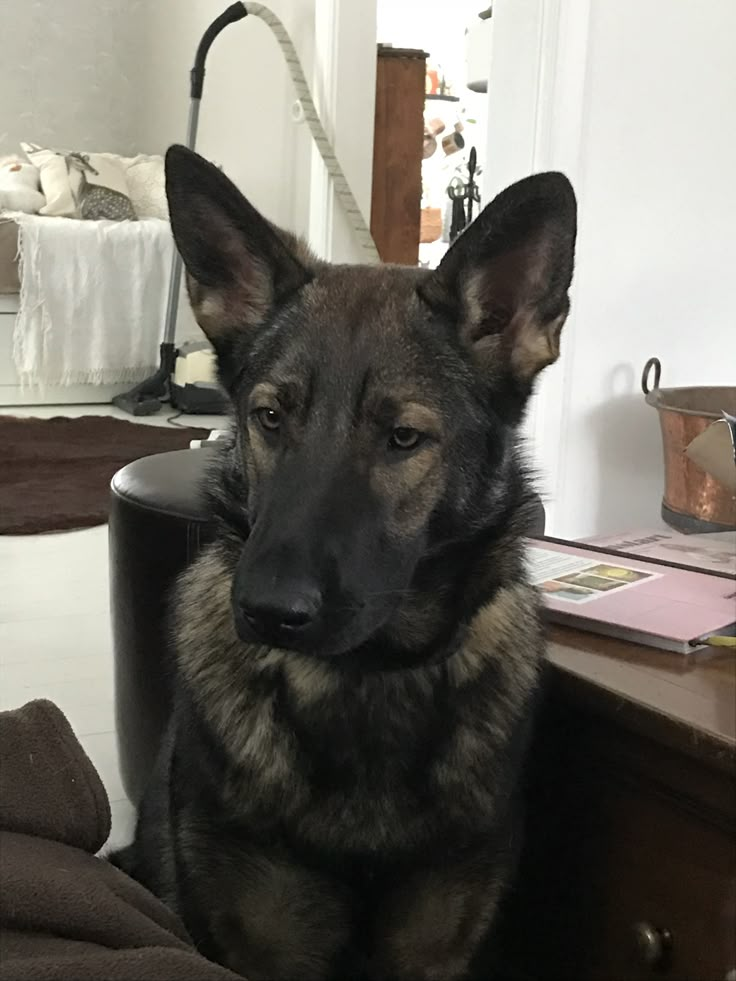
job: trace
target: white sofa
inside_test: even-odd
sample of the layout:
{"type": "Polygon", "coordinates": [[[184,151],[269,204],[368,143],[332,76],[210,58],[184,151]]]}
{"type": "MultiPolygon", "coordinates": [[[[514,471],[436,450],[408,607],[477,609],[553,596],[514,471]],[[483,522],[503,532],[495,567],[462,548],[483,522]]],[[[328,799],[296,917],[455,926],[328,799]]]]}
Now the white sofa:
{"type": "Polygon", "coordinates": [[[17,313],[19,308],[19,279],[17,261],[17,229],[12,221],[1,220],[0,225],[0,408],[25,405],[64,404],[101,404],[109,402],[113,396],[129,388],[130,384],[110,385],[51,386],[43,388],[31,385],[22,386],[13,362],[13,337],[17,313]]]}

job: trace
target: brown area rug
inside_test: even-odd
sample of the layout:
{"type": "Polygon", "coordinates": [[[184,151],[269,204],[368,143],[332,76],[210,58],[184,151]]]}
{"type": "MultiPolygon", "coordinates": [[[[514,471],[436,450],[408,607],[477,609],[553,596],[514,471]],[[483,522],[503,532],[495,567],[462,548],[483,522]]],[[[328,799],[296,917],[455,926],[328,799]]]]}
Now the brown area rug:
{"type": "Polygon", "coordinates": [[[191,440],[205,438],[209,430],[143,425],[110,417],[90,416],[75,418],[58,417],[47,419],[0,416],[0,534],[16,535],[75,529],[101,524],[107,522],[110,479],[119,468],[141,457],[188,447],[191,440]]]}

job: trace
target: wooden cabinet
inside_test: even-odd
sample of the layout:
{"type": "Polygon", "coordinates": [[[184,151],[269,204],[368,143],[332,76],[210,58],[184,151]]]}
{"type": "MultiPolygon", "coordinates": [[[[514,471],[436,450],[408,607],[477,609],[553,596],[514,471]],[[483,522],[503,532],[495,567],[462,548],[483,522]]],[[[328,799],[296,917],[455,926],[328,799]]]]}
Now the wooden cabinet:
{"type": "Polygon", "coordinates": [[[564,630],[555,630],[550,655],[548,691],[532,753],[526,840],[516,887],[507,904],[500,934],[502,977],[563,981],[646,981],[658,978],[679,981],[722,981],[736,977],[736,930],[736,661],[731,654],[695,660],[564,630]]]}
{"type": "Polygon", "coordinates": [[[689,981],[696,979],[725,979],[730,967],[735,965],[736,928],[733,921],[734,843],[723,829],[685,811],[675,794],[656,796],[645,785],[629,786],[613,782],[602,790],[602,800],[610,827],[614,828],[598,885],[608,904],[601,921],[602,931],[599,951],[592,954],[593,977],[647,979],[659,975],[689,981]]]}
{"type": "Polygon", "coordinates": [[[421,201],[421,168],[423,147],[426,56],[424,51],[388,48],[379,44],[377,66],[371,223],[371,231],[381,258],[385,262],[416,265],[418,261],[421,201]]]}

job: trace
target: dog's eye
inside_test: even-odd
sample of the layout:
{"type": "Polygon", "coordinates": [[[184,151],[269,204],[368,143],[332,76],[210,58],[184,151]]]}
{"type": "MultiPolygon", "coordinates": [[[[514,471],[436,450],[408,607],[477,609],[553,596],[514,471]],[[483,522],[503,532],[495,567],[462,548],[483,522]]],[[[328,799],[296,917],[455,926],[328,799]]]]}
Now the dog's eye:
{"type": "Polygon", "coordinates": [[[272,432],[279,429],[281,421],[280,413],[275,409],[268,407],[263,407],[255,410],[255,415],[263,429],[272,432]]]}
{"type": "Polygon", "coordinates": [[[390,449],[407,451],[416,448],[421,441],[422,435],[418,430],[408,427],[399,427],[393,430],[388,443],[390,449]]]}

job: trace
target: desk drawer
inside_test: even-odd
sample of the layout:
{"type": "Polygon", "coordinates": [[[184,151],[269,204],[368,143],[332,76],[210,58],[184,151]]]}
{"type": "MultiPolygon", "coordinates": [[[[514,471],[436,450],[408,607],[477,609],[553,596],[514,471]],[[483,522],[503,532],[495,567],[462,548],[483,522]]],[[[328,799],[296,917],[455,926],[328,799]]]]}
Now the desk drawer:
{"type": "Polygon", "coordinates": [[[611,784],[603,790],[601,803],[605,821],[600,847],[606,851],[594,873],[600,904],[596,914],[599,924],[597,950],[591,951],[592,976],[597,979],[636,981],[660,977],[680,981],[723,981],[736,966],[736,837],[680,809],[678,803],[634,786],[611,784]]]}
{"type": "Polygon", "coordinates": [[[508,898],[499,930],[498,950],[503,977],[545,981],[736,981],[736,783],[733,770],[715,769],[561,705],[542,718],[531,758],[526,835],[517,881],[508,898]]]}

